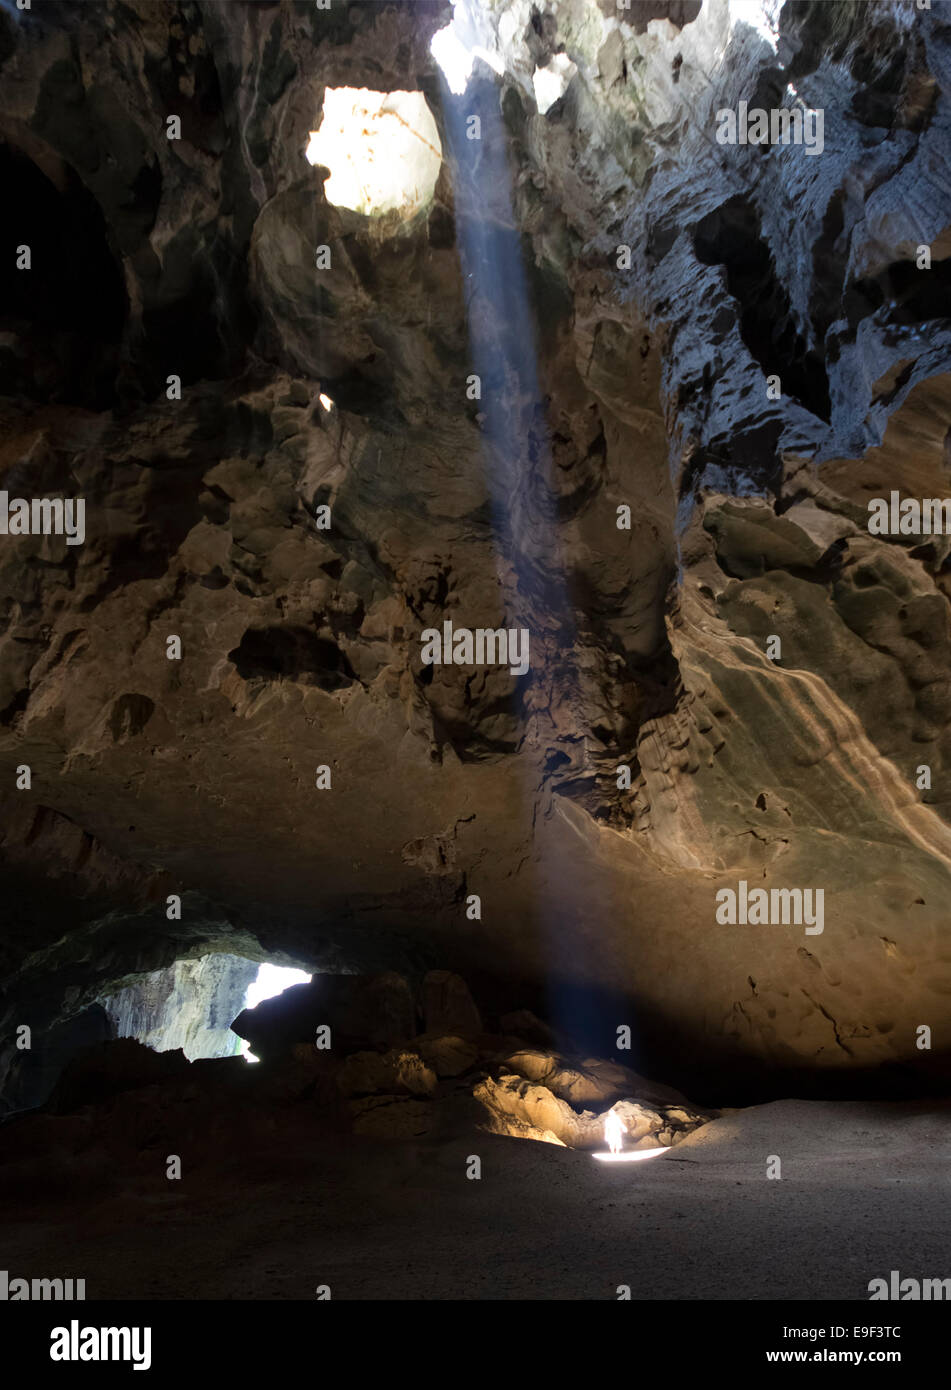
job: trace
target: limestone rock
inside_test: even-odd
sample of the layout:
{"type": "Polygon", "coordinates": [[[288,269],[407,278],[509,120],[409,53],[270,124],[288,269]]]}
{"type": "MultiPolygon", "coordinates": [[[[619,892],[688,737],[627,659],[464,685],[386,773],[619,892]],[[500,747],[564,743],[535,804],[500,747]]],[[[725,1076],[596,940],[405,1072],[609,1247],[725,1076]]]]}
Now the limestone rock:
{"type": "Polygon", "coordinates": [[[429,971],[422,982],[422,999],[426,1033],[458,1034],[465,1035],[482,1033],[481,1017],[464,980],[458,975],[448,971],[429,971]]]}
{"type": "MultiPolygon", "coordinates": [[[[587,1127],[566,1102],[562,1101],[546,1088],[513,1075],[504,1074],[497,1079],[487,1077],[474,1087],[473,1095],[486,1111],[485,1127],[494,1133],[514,1135],[518,1137],[540,1138],[544,1135],[554,1136],[560,1144],[570,1147],[580,1147],[587,1127]]],[[[594,1115],[586,1117],[586,1121],[594,1122],[594,1115]]]]}
{"type": "Polygon", "coordinates": [[[189,1065],[181,1050],[158,1053],[135,1040],[128,1038],[108,1042],[85,1049],[68,1064],[53,1091],[48,1103],[49,1109],[55,1114],[69,1114],[88,1105],[100,1103],[110,1097],[169,1079],[187,1076],[189,1065]]]}
{"type": "Polygon", "coordinates": [[[477,1041],[453,1036],[423,1034],[413,1040],[413,1049],[439,1077],[455,1077],[463,1074],[475,1065],[483,1054],[477,1041]]]}
{"type": "Polygon", "coordinates": [[[655,1101],[661,1104],[674,1104],[685,1099],[673,1089],[647,1081],[628,1068],[614,1062],[595,1058],[586,1059],[575,1066],[568,1065],[560,1055],[535,1049],[523,1049],[506,1057],[505,1064],[510,1071],[543,1085],[557,1096],[573,1105],[596,1104],[613,1101],[624,1095],[636,1094],[647,1101],[655,1101]]]}
{"type": "Polygon", "coordinates": [[[222,953],[202,957],[197,960],[179,961],[165,970],[149,974],[101,1002],[114,1024],[117,1037],[134,1037],[148,1046],[163,1050],[181,1049],[189,1060],[232,1055],[241,1044],[231,1028],[232,1021],[242,1009],[248,986],[256,978],[258,963],[222,953]]]}
{"type": "MultiPolygon", "coordinates": [[[[689,1134],[709,1122],[710,1114],[691,1109],[670,1107],[655,1109],[633,1100],[621,1100],[610,1108],[620,1117],[624,1127],[623,1148],[633,1150],[661,1147],[670,1147],[678,1143],[689,1134]]],[[[603,1145],[603,1131],[604,1115],[600,1119],[601,1130],[600,1141],[603,1145]]]]}
{"type": "Polygon", "coordinates": [[[340,1089],[347,1095],[358,1095],[386,1091],[405,1090],[417,1095],[430,1095],[437,1087],[437,1073],[414,1051],[395,1049],[385,1054],[364,1051],[350,1055],[343,1064],[337,1078],[340,1089]]]}
{"type": "Polygon", "coordinates": [[[321,1050],[307,1044],[296,1044],[287,1055],[263,1068],[265,1076],[273,1076],[272,1089],[296,1100],[305,1098],[313,1103],[335,1107],[340,1103],[341,1091],[338,1080],[344,1061],[334,1053],[321,1050]]]}
{"type": "MultiPolygon", "coordinates": [[[[479,1008],[494,1019],[528,1003],[554,1032],[508,1045],[597,1052],[605,1010],[637,1031],[636,1066],[695,1092],[723,1074],[751,1092],[947,1084],[948,1053],[915,1046],[921,1019],[946,1030],[951,996],[951,827],[948,536],[869,534],[867,504],[894,488],[909,498],[946,496],[951,363],[948,26],[940,5],[637,0],[626,20],[614,0],[510,0],[453,8],[491,64],[476,63],[467,99],[486,124],[476,160],[439,117],[442,166],[430,207],[395,224],[336,205],[303,154],[326,87],[423,92],[437,115],[443,92],[429,40],[453,18],[449,4],[171,5],[62,5],[63,24],[0,13],[4,190],[11,208],[41,207],[72,255],[36,255],[0,322],[0,474],[9,495],[84,497],[88,536],[75,548],[61,535],[5,536],[0,551],[0,864],[12,909],[0,940],[0,1069],[5,1107],[38,1102],[62,1059],[98,1026],[83,1011],[137,977],[213,951],[281,952],[328,976],[393,971],[414,984],[376,1023],[345,1002],[336,1018],[347,1047],[390,1049],[415,1036],[415,984],[436,966],[478,983],[479,1008]],[[769,888],[815,885],[827,894],[824,933],[718,924],[715,893],[749,877],[769,888]],[[741,99],[826,116],[822,153],[717,142],[717,113],[741,99]],[[529,670],[423,663],[421,633],[446,622],[530,632],[529,670]],[[10,1043],[23,1017],[51,1039],[45,1063],[10,1043]],[[469,366],[485,373],[492,412],[464,397],[469,366]],[[202,904],[172,922],[163,903],[181,890],[202,904]],[[563,90],[540,111],[541,74],[563,90]],[[165,139],[173,96],[183,139],[165,139]],[[31,794],[13,789],[21,765],[32,768],[31,794]],[[315,243],[335,252],[315,280],[315,243]]],[[[430,984],[426,1031],[467,1037],[480,1031],[470,1003],[430,984]]],[[[260,1044],[276,1055],[312,1038],[320,1008],[260,1044]]],[[[611,1094],[589,1077],[565,1093],[611,1094]]]]}
{"type": "MultiPolygon", "coordinates": [[[[545,1086],[528,1081],[521,1077],[504,1073],[497,1078],[487,1078],[477,1084],[473,1093],[486,1112],[486,1127],[495,1133],[539,1139],[552,1135],[566,1147],[585,1149],[604,1148],[604,1113],[575,1109],[545,1086]]],[[[691,1109],[656,1107],[631,1100],[623,1100],[610,1107],[620,1115],[626,1131],[625,1148],[669,1147],[709,1120],[709,1114],[691,1109]]]]}

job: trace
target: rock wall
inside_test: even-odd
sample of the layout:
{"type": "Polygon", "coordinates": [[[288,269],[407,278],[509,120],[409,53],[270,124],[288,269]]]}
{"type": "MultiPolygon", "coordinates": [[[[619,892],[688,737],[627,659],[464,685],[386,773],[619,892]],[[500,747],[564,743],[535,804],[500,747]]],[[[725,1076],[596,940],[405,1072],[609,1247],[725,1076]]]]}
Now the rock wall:
{"type": "Polygon", "coordinates": [[[2,936],[4,1037],[22,1016],[52,1028],[134,973],[166,968],[186,949],[278,954],[314,970],[461,970],[494,1015],[525,1004],[603,1057],[628,1026],[645,1072],[781,1090],[886,1075],[925,1089],[946,1073],[951,952],[944,927],[949,878],[946,540],[870,536],[865,501],[891,489],[942,496],[948,468],[951,27],[945,1],[732,6],[725,0],[651,0],[626,16],[607,0],[456,6],[496,68],[478,60],[465,97],[449,94],[428,45],[453,16],[448,4],[122,3],[75,7],[50,1],[19,21],[0,11],[5,113],[0,128],[12,209],[49,202],[67,247],[38,239],[36,289],[3,320],[0,479],[13,492],[86,497],[87,538],[7,537],[0,548],[0,850],[13,927],[2,936]],[[434,111],[444,158],[432,205],[398,225],[331,206],[303,154],[327,85],[422,90],[434,111]],[[824,151],[717,144],[717,111],[743,100],[824,110],[824,151]],[[420,635],[444,623],[529,629],[529,672],[423,665],[420,635]],[[716,892],[739,882],[824,889],[824,932],[719,924],[716,892]],[[541,115],[533,76],[556,61],[568,85],[541,115]],[[83,288],[64,296],[62,257],[71,246],[83,288]],[[332,267],[315,275],[316,245],[332,247],[332,267]],[[483,140],[465,140],[467,115],[481,116],[483,140]],[[481,403],[465,393],[472,372],[484,377],[481,403]],[[182,140],[166,139],[169,114],[181,116],[182,140]]]}
{"type": "Polygon", "coordinates": [[[248,987],[258,975],[258,963],[235,956],[212,954],[191,961],[181,960],[162,971],[153,972],[101,1001],[118,1038],[133,1038],[157,1051],[182,1050],[188,1060],[230,1056],[240,1051],[240,1043],[230,1026],[243,1008],[248,987]]]}

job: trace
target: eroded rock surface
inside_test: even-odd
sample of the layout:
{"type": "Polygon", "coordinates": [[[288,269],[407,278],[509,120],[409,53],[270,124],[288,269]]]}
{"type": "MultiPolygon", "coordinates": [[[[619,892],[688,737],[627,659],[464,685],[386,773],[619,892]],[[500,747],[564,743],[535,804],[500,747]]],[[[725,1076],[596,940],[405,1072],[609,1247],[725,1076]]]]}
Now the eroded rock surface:
{"type": "MultiPolygon", "coordinates": [[[[610,1057],[620,1027],[632,1030],[635,1064],[713,1102],[716,1074],[775,1091],[859,1080],[925,1090],[946,1075],[951,959],[945,908],[950,888],[947,538],[871,537],[865,503],[891,490],[942,497],[948,487],[951,33],[943,4],[785,4],[770,39],[723,0],[652,0],[627,19],[607,0],[457,6],[500,71],[478,62],[466,98],[450,97],[428,47],[451,13],[443,2],[315,6],[125,2],[0,16],[4,113],[0,134],[10,208],[47,207],[51,216],[10,232],[37,244],[32,300],[19,287],[0,328],[0,482],[11,494],[84,496],[87,538],[4,537],[0,546],[0,848],[10,923],[1,937],[3,1069],[21,1065],[10,1039],[24,1021],[54,1049],[103,992],[204,951],[274,952],[328,975],[448,971],[472,981],[487,1018],[530,1007],[560,1041],[610,1057]],[[303,155],[326,85],[424,91],[439,128],[443,165],[430,206],[399,224],[334,207],[303,155]],[[825,111],[824,151],[717,144],[716,111],[740,102],[792,103],[825,111]],[[824,932],[717,924],[716,891],[743,881],[824,889],[824,932]],[[442,623],[530,630],[529,671],[422,664],[420,635],[442,623]],[[538,68],[566,77],[563,94],[540,114],[534,79],[538,68]],[[42,227],[64,227],[70,274],[42,227]],[[462,116],[480,114],[482,141],[465,141],[462,116]],[[334,251],[323,279],[314,271],[316,245],[334,251]],[[181,115],[182,140],[166,139],[169,112],[181,115]],[[482,375],[482,401],[466,398],[469,374],[482,375]],[[167,895],[182,896],[182,919],[167,919],[167,895]]],[[[465,1003],[433,1002],[435,1031],[466,1031],[465,1003]]],[[[389,1046],[415,1033],[397,1007],[389,1046]]]]}
{"type": "Polygon", "coordinates": [[[587,1109],[579,1111],[546,1087],[512,1074],[503,1074],[497,1080],[489,1078],[479,1084],[474,1093],[486,1112],[486,1128],[495,1133],[547,1142],[555,1142],[571,1148],[605,1150],[605,1117],[609,1109],[619,1116],[626,1136],[622,1148],[634,1151],[670,1147],[711,1119],[710,1114],[685,1107],[660,1107],[629,1099],[618,1101],[600,1114],[587,1109]]]}
{"type": "Polygon", "coordinates": [[[258,963],[217,953],[194,961],[179,961],[164,971],[155,972],[102,1001],[118,1037],[131,1037],[156,1050],[182,1050],[189,1060],[233,1055],[240,1044],[231,1028],[232,1021],[242,1009],[248,987],[257,975],[258,963]]]}

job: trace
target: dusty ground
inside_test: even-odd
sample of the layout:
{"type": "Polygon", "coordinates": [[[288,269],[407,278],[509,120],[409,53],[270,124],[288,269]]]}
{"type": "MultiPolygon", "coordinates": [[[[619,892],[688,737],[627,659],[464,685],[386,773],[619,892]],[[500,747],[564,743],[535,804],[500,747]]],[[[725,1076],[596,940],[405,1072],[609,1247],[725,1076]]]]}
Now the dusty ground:
{"type": "Polygon", "coordinates": [[[951,1109],[948,1105],[782,1102],[733,1113],[707,1126],[663,1157],[614,1168],[584,1153],[484,1134],[446,1141],[390,1142],[344,1137],[282,1142],[276,1157],[259,1149],[246,1160],[229,1149],[215,1162],[206,1157],[178,1183],[165,1180],[162,1142],[155,1146],[154,1182],[115,1173],[98,1199],[83,1194],[83,1175],[68,1165],[37,1165],[33,1199],[21,1200],[3,1219],[2,1262],[12,1275],[86,1277],[88,1298],[311,1299],[318,1285],[330,1284],[333,1299],[614,1299],[619,1284],[630,1284],[633,1299],[868,1299],[868,1281],[893,1269],[918,1277],[951,1277],[951,1109]],[[766,1180],[767,1156],[782,1158],[782,1180],[766,1180]],[[465,1177],[470,1153],[483,1159],[479,1182],[465,1177]]]}

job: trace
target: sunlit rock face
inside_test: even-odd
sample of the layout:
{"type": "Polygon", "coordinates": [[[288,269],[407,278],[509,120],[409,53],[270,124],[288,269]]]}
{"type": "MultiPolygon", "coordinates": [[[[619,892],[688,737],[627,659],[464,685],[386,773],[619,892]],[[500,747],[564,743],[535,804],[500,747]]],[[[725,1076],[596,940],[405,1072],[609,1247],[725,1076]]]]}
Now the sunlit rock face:
{"type": "Polygon", "coordinates": [[[167,969],[151,973],[102,1001],[119,1038],[131,1037],[158,1051],[182,1050],[188,1059],[233,1056],[241,1045],[230,1025],[244,1005],[248,987],[258,975],[258,963],[223,954],[212,954],[193,961],[179,961],[167,969]]]}
{"type": "MultiPolygon", "coordinates": [[[[489,1078],[477,1085],[474,1095],[485,1111],[485,1128],[490,1132],[582,1149],[603,1150],[605,1143],[605,1117],[587,1109],[579,1112],[545,1087],[534,1084],[516,1075],[504,1074],[497,1080],[489,1078]]],[[[622,1101],[610,1108],[620,1119],[627,1137],[626,1148],[629,1153],[672,1147],[693,1130],[708,1122],[710,1116],[687,1107],[655,1107],[632,1101],[622,1101]]]]}
{"type": "Polygon", "coordinates": [[[134,0],[117,7],[64,7],[56,24],[0,18],[10,206],[44,188],[108,313],[92,347],[82,301],[58,299],[63,277],[36,264],[48,317],[33,321],[22,303],[1,328],[2,484],[12,494],[85,496],[87,541],[24,536],[0,544],[2,845],[11,927],[2,940],[6,1019],[63,1028],[131,974],[169,967],[178,947],[278,952],[328,974],[451,971],[475,982],[484,1025],[529,1007],[582,1054],[620,1058],[712,1102],[722,1084],[759,1088],[936,1084],[949,1008],[948,639],[946,537],[870,536],[865,504],[876,496],[943,497],[948,487],[951,36],[940,6],[658,0],[623,13],[611,0],[316,7],[204,3],[181,11],[134,0]],[[329,88],[423,95],[438,132],[439,176],[411,216],[378,216],[335,202],[326,168],[305,157],[329,88]],[[529,630],[529,672],[422,663],[421,632],[455,625],[529,630]],[[824,112],[822,150],[718,143],[718,112],[740,105],[824,112]],[[739,885],[824,891],[824,928],[718,922],[716,893],[739,885]],[[454,97],[429,46],[450,24],[472,64],[454,97]]]}

